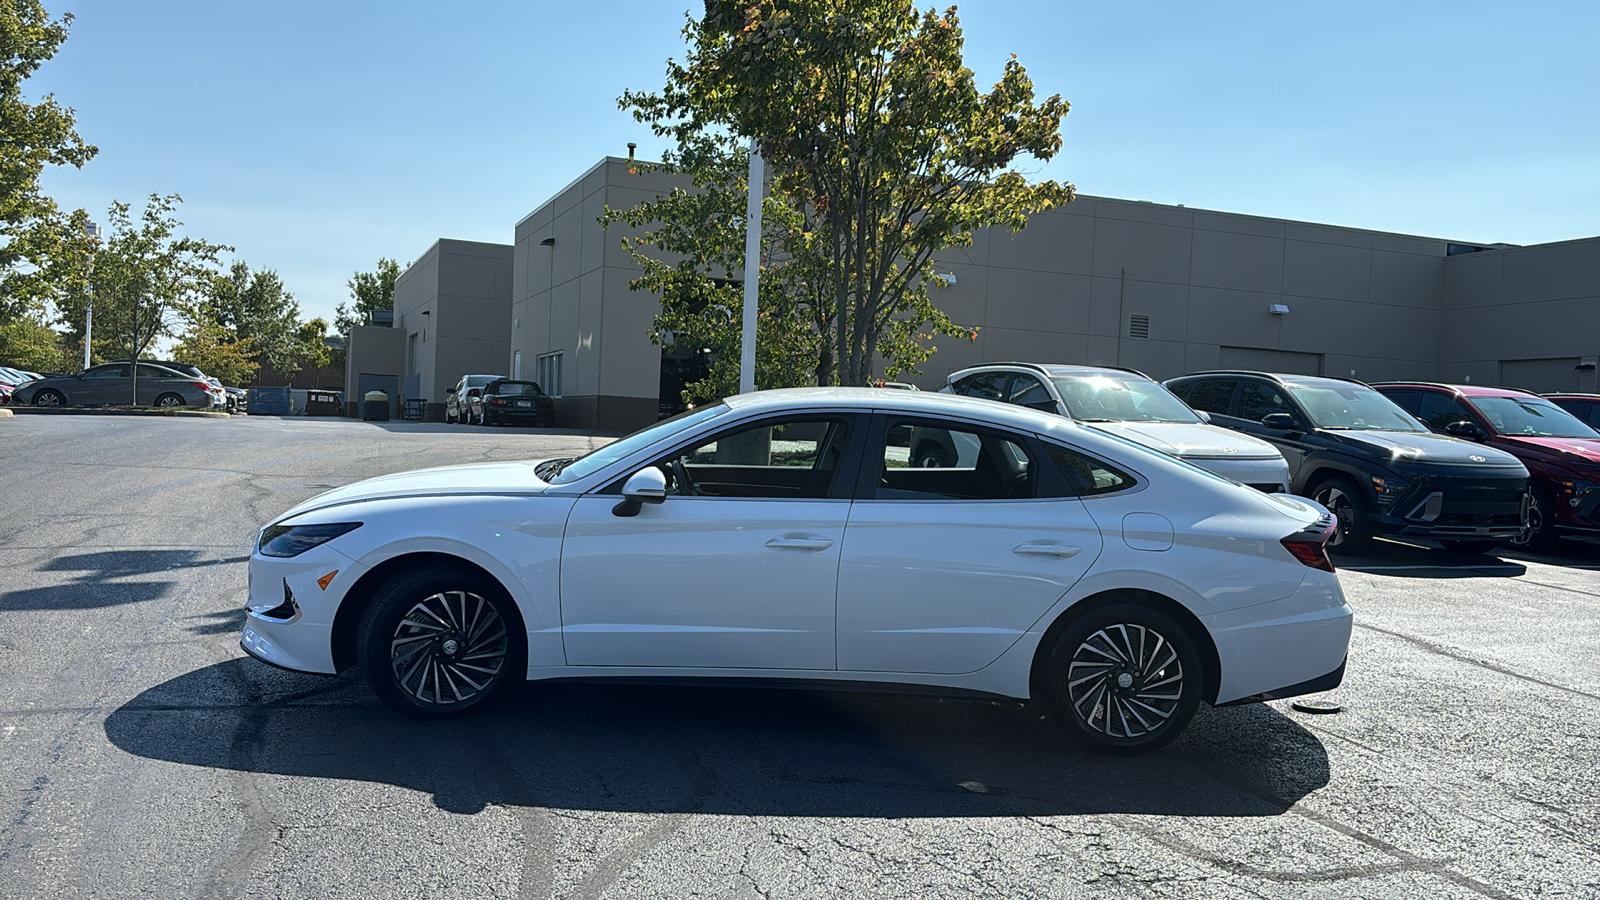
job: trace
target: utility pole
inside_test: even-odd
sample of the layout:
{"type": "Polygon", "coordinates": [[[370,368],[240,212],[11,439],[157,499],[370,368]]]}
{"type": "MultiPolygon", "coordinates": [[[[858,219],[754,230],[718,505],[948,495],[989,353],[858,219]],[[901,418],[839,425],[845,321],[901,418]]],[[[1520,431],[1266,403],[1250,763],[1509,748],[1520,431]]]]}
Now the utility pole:
{"type": "Polygon", "coordinates": [[[746,244],[741,345],[740,393],[755,392],[757,302],[760,265],[760,244],[762,220],[762,197],[764,190],[764,167],[756,140],[752,137],[749,147],[749,161],[746,244]]]}
{"type": "Polygon", "coordinates": [[[88,221],[87,226],[88,235],[94,240],[94,248],[91,253],[87,268],[87,274],[85,284],[88,299],[84,345],[84,359],[83,366],[85,370],[91,365],[92,322],[93,306],[93,288],[92,284],[94,257],[98,250],[99,242],[103,233],[101,227],[92,221],[88,221]]]}

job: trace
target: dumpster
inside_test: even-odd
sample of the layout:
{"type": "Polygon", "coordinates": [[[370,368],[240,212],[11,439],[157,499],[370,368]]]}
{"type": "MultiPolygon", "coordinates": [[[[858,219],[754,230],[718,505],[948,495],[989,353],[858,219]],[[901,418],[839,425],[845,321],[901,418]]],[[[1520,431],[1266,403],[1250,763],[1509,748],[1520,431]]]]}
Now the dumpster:
{"type": "Polygon", "coordinates": [[[247,410],[250,415],[269,415],[286,416],[291,414],[292,400],[290,387],[252,387],[248,389],[247,410]]]}
{"type": "Polygon", "coordinates": [[[387,394],[382,391],[368,391],[363,398],[363,421],[388,421],[390,417],[390,408],[387,394]]]}
{"type": "Polygon", "coordinates": [[[341,414],[341,403],[339,393],[334,391],[316,390],[309,390],[307,394],[305,412],[306,416],[337,416],[341,414]]]}

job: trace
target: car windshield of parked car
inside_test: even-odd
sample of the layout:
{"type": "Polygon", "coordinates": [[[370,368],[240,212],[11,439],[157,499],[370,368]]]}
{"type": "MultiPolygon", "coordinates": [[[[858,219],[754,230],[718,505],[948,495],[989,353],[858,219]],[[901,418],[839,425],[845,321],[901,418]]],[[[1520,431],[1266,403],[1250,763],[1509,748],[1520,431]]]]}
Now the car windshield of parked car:
{"type": "Polygon", "coordinates": [[[1286,386],[1305,409],[1316,426],[1325,429],[1398,431],[1403,432],[1428,432],[1427,428],[1388,398],[1367,386],[1350,383],[1298,383],[1290,381],[1286,386]]]}
{"type": "Polygon", "coordinates": [[[729,411],[730,407],[720,402],[687,411],[649,426],[578,458],[563,462],[546,480],[553,484],[566,484],[587,476],[624,457],[729,411]]]}
{"type": "Polygon", "coordinates": [[[1472,397],[1470,401],[1500,435],[1514,436],[1597,438],[1600,434],[1577,418],[1546,400],[1529,397],[1484,397],[1472,397]]]}
{"type": "Polygon", "coordinates": [[[1191,409],[1160,385],[1146,379],[1105,375],[1087,375],[1053,378],[1054,382],[1071,416],[1079,421],[1092,422],[1153,422],[1194,424],[1202,421],[1191,409]]]}
{"type": "Polygon", "coordinates": [[[489,384],[485,389],[484,393],[500,396],[524,396],[533,397],[542,395],[542,391],[537,383],[526,381],[516,381],[504,380],[489,384]]]}

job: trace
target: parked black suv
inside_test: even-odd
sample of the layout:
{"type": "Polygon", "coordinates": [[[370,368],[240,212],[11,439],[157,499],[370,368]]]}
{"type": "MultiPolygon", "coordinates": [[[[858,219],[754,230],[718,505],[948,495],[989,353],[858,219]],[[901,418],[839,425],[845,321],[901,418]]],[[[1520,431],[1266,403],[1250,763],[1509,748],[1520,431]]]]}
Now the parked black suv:
{"type": "Polygon", "coordinates": [[[1339,530],[1331,544],[1347,550],[1360,550],[1377,534],[1403,535],[1435,539],[1452,551],[1478,553],[1520,536],[1526,524],[1528,472],[1512,455],[1460,439],[1430,433],[1426,426],[1366,384],[1348,379],[1222,370],[1186,376],[1166,382],[1168,388],[1195,409],[1211,413],[1214,422],[1261,438],[1279,446],[1290,466],[1292,491],[1322,503],[1339,517],[1339,530]]]}

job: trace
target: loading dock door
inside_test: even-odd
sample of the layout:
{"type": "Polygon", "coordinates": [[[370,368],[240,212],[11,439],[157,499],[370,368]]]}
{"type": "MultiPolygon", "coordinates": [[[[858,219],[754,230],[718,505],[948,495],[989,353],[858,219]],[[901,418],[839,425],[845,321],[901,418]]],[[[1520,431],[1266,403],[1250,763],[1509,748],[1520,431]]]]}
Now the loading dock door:
{"type": "Polygon", "coordinates": [[[1224,369],[1240,369],[1284,374],[1321,375],[1323,359],[1322,354],[1317,354],[1267,349],[1222,346],[1220,350],[1220,367],[1224,369]]]}
{"type": "Polygon", "coordinates": [[[1580,390],[1579,371],[1575,368],[1581,363],[1579,358],[1561,358],[1557,359],[1542,359],[1501,361],[1499,384],[1504,387],[1522,389],[1541,393],[1564,392],[1574,392],[1580,390]]]}

